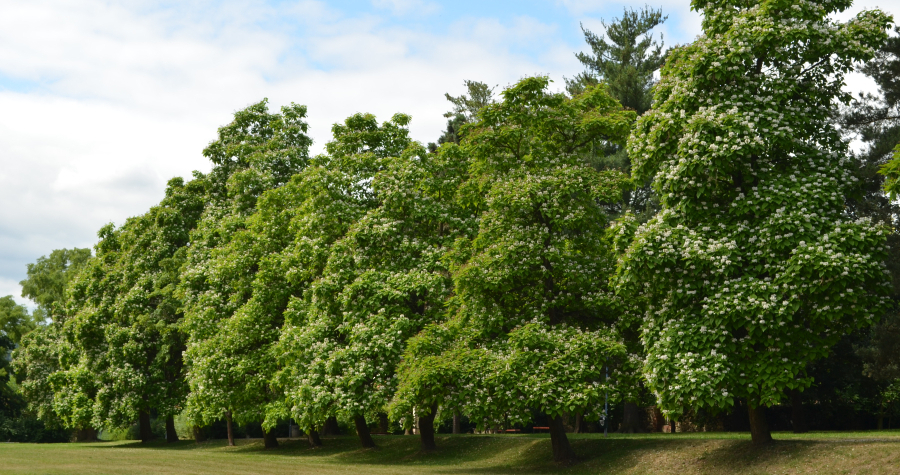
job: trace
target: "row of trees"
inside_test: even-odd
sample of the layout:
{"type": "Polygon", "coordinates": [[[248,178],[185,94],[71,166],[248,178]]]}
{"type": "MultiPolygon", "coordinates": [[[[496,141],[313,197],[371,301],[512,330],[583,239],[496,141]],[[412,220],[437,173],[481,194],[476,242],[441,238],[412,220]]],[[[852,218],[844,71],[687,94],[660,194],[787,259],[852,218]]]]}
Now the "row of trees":
{"type": "MultiPolygon", "coordinates": [[[[37,416],[70,428],[123,427],[139,421],[142,440],[151,439],[150,413],[165,417],[168,437],[175,437],[174,415],[184,414],[199,427],[225,418],[232,445],[234,423],[262,422],[267,448],[278,445],[271,428],[291,418],[319,445],[318,432],[335,417],[353,421],[363,447],[374,447],[368,423],[388,417],[419,429],[424,449],[434,448],[434,419],[462,413],[481,429],[525,424],[536,410],[549,416],[554,459],[572,460],[563,421],[566,414],[589,420],[606,419],[602,404],[607,393],[635,410],[648,391],[667,415],[676,419],[688,410],[722,411],[741,403],[748,406],[754,442],[770,440],[763,409],[812,386],[811,365],[847,334],[874,324],[887,312],[892,291],[885,267],[892,230],[873,222],[858,196],[860,160],[853,160],[841,131],[859,131],[865,121],[846,112],[841,130],[834,116],[845,72],[876,55],[887,37],[888,15],[871,10],[844,24],[827,19],[848,2],[792,4],[694,1],[704,14],[703,37],[667,53],[646,34],[665,18],[657,11],[630,12],[606,28],[612,44],[585,30],[595,55],[579,56],[589,71],[567,82],[567,93],[550,91],[548,78],[527,78],[504,90],[496,103],[488,86],[470,81],[468,96],[448,97],[456,106],[440,144],[426,147],[410,139],[406,114],[381,123],[369,114],[356,114],[336,126],[323,154],[310,158],[305,107],[293,104],[272,114],[264,101],[238,112],[203,153],[214,164],[210,173],[170,181],[161,204],[119,226],[102,227],[93,258],[80,249],[61,256],[57,278],[24,286],[51,322],[16,338],[15,368],[21,392],[37,416]],[[651,75],[666,60],[650,106],[651,75]]],[[[881,222],[894,218],[881,202],[881,222]]],[[[883,359],[877,343],[868,350],[883,359]]]]}

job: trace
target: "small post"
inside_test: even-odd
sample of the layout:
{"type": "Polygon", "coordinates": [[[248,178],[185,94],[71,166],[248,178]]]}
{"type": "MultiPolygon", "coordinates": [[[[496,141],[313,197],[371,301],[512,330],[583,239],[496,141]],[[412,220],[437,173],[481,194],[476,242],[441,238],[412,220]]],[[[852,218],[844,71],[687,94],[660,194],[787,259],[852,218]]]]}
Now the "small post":
{"type": "Polygon", "coordinates": [[[604,413],[604,438],[608,438],[608,425],[609,421],[608,412],[608,364],[605,368],[606,386],[605,404],[604,413]]]}

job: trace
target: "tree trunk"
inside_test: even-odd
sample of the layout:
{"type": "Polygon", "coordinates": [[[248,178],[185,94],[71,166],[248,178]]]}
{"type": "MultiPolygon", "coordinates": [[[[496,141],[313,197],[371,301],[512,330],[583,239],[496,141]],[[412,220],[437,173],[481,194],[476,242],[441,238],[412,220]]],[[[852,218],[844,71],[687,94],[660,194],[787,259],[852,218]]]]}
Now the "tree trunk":
{"type": "Polygon", "coordinates": [[[319,433],[315,429],[311,429],[307,431],[307,436],[309,443],[311,447],[318,447],[322,446],[322,442],[319,436],[319,433]]]}
{"type": "Polygon", "coordinates": [[[584,426],[584,422],[583,413],[579,411],[575,413],[574,422],[574,433],[585,433],[586,431],[584,426]]]}
{"type": "Polygon", "coordinates": [[[802,403],[801,393],[796,390],[791,390],[792,408],[792,424],[794,433],[804,433],[808,432],[808,428],[806,421],[804,409],[802,403]]]}
{"type": "Polygon", "coordinates": [[[171,415],[167,416],[165,421],[166,435],[166,442],[169,443],[178,442],[179,438],[176,431],[174,421],[174,416],[171,415]]]}
{"type": "Polygon", "coordinates": [[[453,422],[452,433],[455,434],[461,434],[461,418],[458,410],[454,411],[453,418],[453,422]]]}
{"type": "Polygon", "coordinates": [[[225,414],[227,429],[228,442],[228,446],[235,446],[234,434],[231,413],[229,410],[225,414]]]}
{"type": "Polygon", "coordinates": [[[662,429],[665,424],[665,419],[660,410],[657,406],[652,406],[652,412],[650,416],[652,421],[653,432],[662,432],[662,429]]]}
{"type": "Polygon", "coordinates": [[[274,428],[269,430],[263,428],[263,432],[264,446],[265,449],[273,449],[278,448],[279,444],[277,438],[274,428]]]}
{"type": "Polygon", "coordinates": [[[638,406],[638,405],[632,402],[624,402],[624,417],[620,427],[619,432],[624,433],[642,433],[646,432],[642,415],[642,412],[638,406]]]}
{"type": "Polygon", "coordinates": [[[550,433],[554,462],[567,463],[572,462],[576,459],[565,432],[565,426],[561,416],[556,416],[550,420],[550,433]]]}
{"type": "Polygon", "coordinates": [[[332,436],[339,435],[340,431],[336,417],[333,416],[328,418],[323,426],[322,431],[322,435],[327,436],[332,436]]]}
{"type": "Polygon", "coordinates": [[[89,428],[78,429],[75,433],[75,442],[92,442],[97,441],[97,431],[94,429],[89,427],[89,428]]]}
{"type": "Polygon", "coordinates": [[[378,433],[381,434],[388,434],[389,424],[388,415],[384,413],[378,414],[379,418],[379,422],[378,433]]]}
{"type": "Polygon", "coordinates": [[[767,421],[765,411],[765,407],[754,407],[748,404],[748,409],[750,424],[751,437],[753,445],[764,445],[772,442],[772,436],[767,421]]]}
{"type": "Polygon", "coordinates": [[[437,449],[434,436],[435,432],[434,425],[434,421],[437,409],[437,403],[431,406],[431,412],[427,415],[420,416],[418,420],[418,424],[420,435],[421,445],[422,451],[432,451],[437,449]]]}
{"type": "Polygon", "coordinates": [[[356,415],[354,421],[358,437],[363,448],[376,448],[374,441],[371,436],[370,431],[366,422],[365,417],[361,415],[356,415]]]}
{"type": "Polygon", "coordinates": [[[192,428],[193,437],[196,443],[200,443],[206,441],[206,435],[204,432],[202,427],[195,425],[192,428]]]}
{"type": "Polygon", "coordinates": [[[149,411],[141,411],[139,414],[139,432],[142,443],[151,442],[154,438],[152,431],[149,411]]]}

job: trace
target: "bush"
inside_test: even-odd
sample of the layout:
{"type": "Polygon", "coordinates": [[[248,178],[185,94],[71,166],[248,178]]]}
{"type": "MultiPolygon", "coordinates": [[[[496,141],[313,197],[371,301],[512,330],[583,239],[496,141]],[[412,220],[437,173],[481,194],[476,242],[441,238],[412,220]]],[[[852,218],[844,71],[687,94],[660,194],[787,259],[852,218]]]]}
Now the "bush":
{"type": "Polygon", "coordinates": [[[55,429],[46,427],[44,422],[32,416],[25,414],[21,414],[14,417],[10,417],[0,414],[0,441],[15,442],[41,443],[58,442],[68,442],[71,436],[70,431],[57,428],[55,429]]]}

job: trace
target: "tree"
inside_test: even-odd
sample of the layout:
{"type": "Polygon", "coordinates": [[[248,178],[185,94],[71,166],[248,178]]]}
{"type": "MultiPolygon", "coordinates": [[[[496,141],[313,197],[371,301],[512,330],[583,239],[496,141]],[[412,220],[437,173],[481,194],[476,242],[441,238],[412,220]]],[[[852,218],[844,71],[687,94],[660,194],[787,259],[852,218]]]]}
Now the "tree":
{"type": "Polygon", "coordinates": [[[36,303],[35,320],[42,322],[52,315],[54,305],[63,301],[65,297],[65,290],[69,282],[87,262],[91,256],[90,249],[72,248],[74,249],[58,249],[51,252],[49,256],[42,256],[34,263],[27,264],[27,278],[20,282],[22,289],[22,296],[30,299],[36,303]]]}
{"type": "Polygon", "coordinates": [[[479,120],[469,126],[462,152],[470,158],[469,179],[461,185],[458,200],[480,216],[475,236],[457,241],[449,255],[455,291],[452,319],[443,331],[430,327],[409,348],[425,354],[407,353],[399,394],[401,399],[395,404],[427,409],[427,404],[459,405],[482,428],[519,424],[530,418],[532,407],[551,416],[551,436],[555,460],[566,462],[574,457],[564,432],[562,415],[579,411],[594,419],[603,415],[597,408],[607,382],[602,378],[603,367],[625,353],[605,325],[616,318],[610,311],[606,280],[613,270],[613,257],[606,238],[606,217],[601,204],[619,199],[627,177],[615,171],[599,172],[583,163],[579,151],[594,139],[623,141],[636,114],[625,110],[601,87],[592,87],[574,98],[549,92],[547,78],[527,78],[502,93],[503,100],[480,111],[479,120]],[[441,344],[441,336],[451,340],[441,344]]]}
{"type": "Polygon", "coordinates": [[[846,332],[871,324],[884,307],[889,286],[884,269],[885,231],[868,220],[847,217],[843,206],[853,177],[846,144],[830,122],[833,100],[842,98],[843,76],[856,61],[869,59],[884,39],[889,17],[878,11],[866,11],[844,24],[829,20],[827,15],[846,8],[848,2],[783,6],[774,2],[749,6],[739,2],[714,3],[698,0],[691,4],[704,13],[703,34],[695,43],[671,53],[655,91],[654,108],[640,119],[628,145],[637,180],[653,176],[663,209],[639,230],[619,266],[619,285],[623,295],[646,300],[642,338],[647,352],[643,373],[666,413],[677,417],[686,407],[724,409],[740,398],[748,403],[753,443],[771,441],[763,408],[779,403],[786,389],[804,390],[812,382],[804,371],[846,332]]]}
{"type": "MultiPolygon", "coordinates": [[[[305,431],[320,430],[327,419],[338,415],[353,420],[363,447],[374,447],[365,419],[379,412],[378,398],[366,393],[373,383],[352,372],[342,372],[349,360],[361,367],[368,364],[364,354],[354,354],[345,338],[355,330],[348,323],[353,317],[338,309],[350,303],[342,301],[342,279],[356,271],[356,266],[377,256],[353,255],[353,230],[360,220],[383,203],[378,176],[411,144],[408,134],[409,115],[397,114],[380,126],[372,114],[358,114],[333,127],[334,139],[326,148],[328,154],[316,158],[312,167],[297,177],[279,194],[292,212],[292,242],[272,262],[285,272],[268,274],[285,280],[285,307],[279,307],[283,312],[284,324],[276,351],[282,368],[277,375],[277,384],[285,391],[283,405],[272,409],[292,416],[305,431]],[[356,387],[347,387],[350,382],[359,383],[356,387]]],[[[359,296],[359,305],[365,305],[364,296],[359,296]]]]}
{"type": "Polygon", "coordinates": [[[586,42],[591,47],[592,53],[576,53],[576,58],[588,69],[571,80],[567,80],[567,88],[574,93],[580,92],[588,85],[603,82],[607,84],[611,95],[627,108],[634,110],[640,115],[650,109],[652,96],[650,92],[654,84],[653,74],[661,67],[667,52],[663,50],[662,35],[658,44],[653,38],[651,30],[665,21],[668,17],[662,15],[661,10],[654,10],[646,7],[639,11],[626,8],[621,19],[614,19],[608,25],[605,21],[601,22],[609,41],[582,27],[586,42]]]}
{"type": "Polygon", "coordinates": [[[0,298],[0,416],[13,413],[17,395],[12,386],[7,383],[15,381],[12,367],[10,363],[10,355],[25,334],[33,330],[37,326],[28,314],[27,309],[23,306],[16,304],[11,295],[0,298]]]}
{"type": "MultiPolygon", "coordinates": [[[[398,157],[387,157],[384,170],[374,177],[373,191],[382,203],[352,226],[345,237],[334,246],[323,276],[310,290],[315,302],[309,309],[309,328],[313,331],[303,337],[312,340],[323,337],[333,344],[319,346],[324,372],[315,375],[326,383],[316,390],[336,394],[335,406],[352,408],[359,427],[365,423],[365,418],[384,412],[396,389],[396,373],[407,339],[419,332],[425,325],[443,320],[444,306],[452,290],[452,282],[443,255],[457,238],[474,230],[474,218],[452,198],[467,172],[467,162],[459,156],[454,145],[445,145],[437,154],[427,154],[425,149],[415,143],[398,157]]],[[[434,410],[419,408],[419,426],[424,450],[434,449],[434,410]]]]}
{"type": "MultiPolygon", "coordinates": [[[[259,197],[269,190],[285,186],[292,177],[308,165],[311,140],[307,135],[306,107],[294,104],[282,108],[280,114],[269,113],[266,99],[234,114],[234,121],[218,130],[218,138],[202,152],[215,164],[210,173],[202,178],[207,187],[207,205],[195,229],[191,233],[177,294],[183,301],[185,316],[181,326],[188,339],[185,357],[188,364],[187,378],[190,388],[187,403],[188,412],[197,423],[208,423],[225,417],[228,426],[229,444],[233,445],[233,423],[261,422],[265,415],[265,403],[272,398],[267,385],[267,373],[258,367],[266,363],[265,338],[273,339],[272,330],[263,322],[252,322],[241,310],[253,296],[253,283],[264,255],[278,249],[270,247],[273,243],[259,240],[251,228],[259,223],[256,211],[259,197]]],[[[277,441],[271,431],[265,430],[266,448],[277,446],[277,441]]]]}
{"type": "MultiPolygon", "coordinates": [[[[566,89],[572,95],[580,93],[586,86],[606,83],[611,95],[626,107],[635,110],[639,116],[650,109],[655,75],[662,65],[668,52],[663,48],[662,35],[657,43],[651,31],[667,19],[660,11],[646,7],[641,10],[626,9],[621,19],[615,18],[610,23],[602,22],[606,33],[606,39],[582,27],[586,42],[591,48],[591,53],[576,53],[576,57],[587,69],[572,79],[566,79],[566,89]]],[[[649,179],[625,192],[624,201],[606,206],[610,215],[617,216],[627,212],[635,212],[641,221],[647,221],[658,209],[657,200],[652,191],[649,179]]],[[[587,151],[587,159],[597,170],[616,169],[630,174],[631,162],[623,145],[601,140],[593,144],[587,151]]]]}
{"type": "Polygon", "coordinates": [[[166,418],[168,441],[176,440],[173,416],[181,411],[187,387],[184,380],[182,356],[184,341],[178,327],[181,318],[180,301],[173,295],[179,276],[180,259],[177,254],[188,242],[189,231],[195,226],[203,209],[205,188],[199,180],[185,184],[180,177],[169,181],[164,199],[145,214],[128,219],[118,230],[110,224],[101,229],[96,258],[89,261],[87,271],[80,274],[73,284],[66,315],[62,320],[62,333],[65,343],[59,371],[50,376],[56,412],[61,415],[69,427],[82,427],[88,414],[93,427],[128,427],[138,419],[142,441],[151,440],[150,416],[153,409],[166,418]]]}
{"type": "MultiPolygon", "coordinates": [[[[23,289],[22,296],[32,299],[38,306],[32,316],[36,327],[22,338],[13,354],[12,364],[18,379],[18,386],[30,412],[49,428],[60,428],[63,424],[53,410],[53,391],[50,385],[50,376],[59,370],[60,349],[62,342],[60,333],[64,305],[67,299],[66,290],[69,284],[91,259],[91,249],[57,249],[27,266],[27,278],[20,282],[23,289]]],[[[88,425],[78,427],[76,441],[96,440],[96,431],[88,425]]]]}
{"type": "Polygon", "coordinates": [[[493,88],[482,82],[467,80],[463,82],[467,89],[468,95],[464,94],[457,97],[452,96],[445,92],[445,98],[455,106],[452,110],[443,115],[449,119],[445,130],[439,138],[437,144],[429,143],[429,152],[436,152],[439,145],[446,143],[460,144],[462,126],[476,120],[478,112],[487,105],[493,103],[493,88]]]}
{"type": "MultiPolygon", "coordinates": [[[[52,321],[46,325],[38,327],[23,337],[17,349],[13,352],[12,367],[17,377],[19,388],[29,411],[48,426],[54,427],[63,426],[62,422],[56,414],[53,407],[54,395],[50,382],[50,376],[59,370],[59,349],[62,342],[59,332],[62,324],[52,321]]],[[[93,440],[95,435],[87,435],[87,439],[93,440]]],[[[87,425],[78,428],[85,429],[91,427],[87,425]]],[[[83,441],[81,436],[78,441],[83,441]]]]}
{"type": "MultiPolygon", "coordinates": [[[[888,254],[887,263],[894,285],[891,297],[896,301],[900,296],[900,238],[896,226],[900,217],[900,207],[891,191],[892,186],[890,177],[894,148],[900,141],[900,85],[895,78],[900,72],[900,37],[891,36],[874,57],[857,70],[874,79],[879,89],[877,94],[860,94],[848,106],[841,108],[838,123],[847,136],[862,141],[866,146],[854,156],[856,165],[857,189],[847,199],[848,210],[853,216],[866,217],[890,227],[892,231],[888,237],[888,254]]],[[[900,315],[895,307],[880,317],[880,321],[868,331],[860,331],[845,338],[848,345],[852,344],[862,361],[862,372],[884,387],[900,376],[900,347],[895,343],[900,335],[900,315]]],[[[849,364],[855,358],[847,358],[842,355],[834,355],[834,366],[849,364]]],[[[859,373],[860,368],[854,364],[851,368],[859,373]]],[[[819,393],[808,397],[823,398],[819,393]]],[[[895,26],[895,35],[900,32],[895,26]]],[[[877,412],[884,410],[882,405],[877,412]]]]}
{"type": "Polygon", "coordinates": [[[27,308],[16,303],[13,296],[10,295],[0,298],[0,332],[8,337],[13,345],[18,345],[24,335],[35,329],[38,324],[32,316],[28,314],[27,308]]]}

